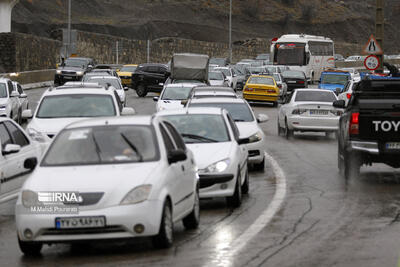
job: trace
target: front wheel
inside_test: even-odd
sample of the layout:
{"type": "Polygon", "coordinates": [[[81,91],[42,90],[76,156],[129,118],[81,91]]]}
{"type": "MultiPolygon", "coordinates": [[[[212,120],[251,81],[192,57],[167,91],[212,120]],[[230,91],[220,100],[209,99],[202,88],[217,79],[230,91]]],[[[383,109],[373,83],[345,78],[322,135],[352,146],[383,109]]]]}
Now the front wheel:
{"type": "Polygon", "coordinates": [[[192,212],[184,218],[183,219],[183,224],[185,228],[186,229],[190,230],[191,229],[197,229],[199,225],[200,221],[200,205],[199,194],[198,190],[196,190],[195,195],[194,203],[192,212]]]}
{"type": "Polygon", "coordinates": [[[243,184],[241,189],[243,194],[248,194],[249,192],[249,180],[248,167],[246,170],[245,180],[243,184]]]}
{"type": "Polygon", "coordinates": [[[18,238],[18,242],[20,250],[26,255],[29,256],[35,256],[39,255],[41,250],[43,246],[43,244],[41,243],[30,242],[22,241],[18,238]]]}
{"type": "Polygon", "coordinates": [[[293,135],[294,131],[289,129],[287,122],[287,120],[285,120],[285,127],[284,131],[286,132],[284,132],[287,139],[291,138],[293,135]]]}
{"type": "Polygon", "coordinates": [[[235,190],[233,196],[229,197],[227,197],[227,201],[228,205],[235,208],[240,207],[240,206],[242,202],[242,198],[241,183],[241,178],[240,171],[238,171],[238,175],[235,186],[235,190]]]}
{"type": "Polygon", "coordinates": [[[360,159],[358,155],[354,153],[346,153],[345,151],[344,156],[344,175],[345,179],[351,179],[356,178],[359,176],[360,172],[361,163],[360,159]]]}
{"type": "Polygon", "coordinates": [[[153,243],[154,247],[159,248],[168,248],[172,246],[173,242],[173,222],[172,211],[170,203],[167,199],[166,201],[163,210],[162,218],[160,226],[159,233],[155,236],[153,238],[153,243]]]}
{"type": "Polygon", "coordinates": [[[147,89],[143,83],[142,83],[138,85],[136,91],[137,95],[140,97],[145,97],[147,94],[147,89]]]}

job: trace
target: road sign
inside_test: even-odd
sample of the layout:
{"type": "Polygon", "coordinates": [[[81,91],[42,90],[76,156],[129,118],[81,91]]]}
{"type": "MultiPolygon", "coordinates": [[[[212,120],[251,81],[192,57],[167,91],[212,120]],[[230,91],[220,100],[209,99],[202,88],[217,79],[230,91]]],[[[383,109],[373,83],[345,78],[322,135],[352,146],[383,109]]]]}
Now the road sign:
{"type": "Polygon", "coordinates": [[[365,54],[370,54],[379,55],[383,54],[383,50],[382,49],[378,43],[373,35],[371,35],[368,42],[367,43],[364,48],[362,52],[365,54]]]}
{"type": "Polygon", "coordinates": [[[379,58],[375,55],[370,55],[366,57],[364,61],[364,65],[366,68],[367,69],[371,71],[374,71],[379,68],[381,63],[380,62],[379,58]]]}

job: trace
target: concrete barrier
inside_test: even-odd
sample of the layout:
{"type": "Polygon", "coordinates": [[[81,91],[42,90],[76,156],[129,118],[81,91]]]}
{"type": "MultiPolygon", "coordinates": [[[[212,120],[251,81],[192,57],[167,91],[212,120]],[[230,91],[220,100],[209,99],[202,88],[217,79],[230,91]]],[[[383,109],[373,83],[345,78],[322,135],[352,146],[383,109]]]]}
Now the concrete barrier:
{"type": "Polygon", "coordinates": [[[10,78],[11,80],[16,81],[20,83],[24,89],[29,89],[41,87],[50,86],[53,84],[55,72],[55,69],[48,69],[48,70],[26,71],[27,72],[10,73],[0,74],[0,77],[10,78]]]}

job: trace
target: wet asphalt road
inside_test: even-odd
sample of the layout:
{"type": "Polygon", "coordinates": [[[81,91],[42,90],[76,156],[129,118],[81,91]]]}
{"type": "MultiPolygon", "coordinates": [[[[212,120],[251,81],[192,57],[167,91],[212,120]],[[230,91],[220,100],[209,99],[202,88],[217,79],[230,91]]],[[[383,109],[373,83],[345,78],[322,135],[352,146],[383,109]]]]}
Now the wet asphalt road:
{"type": "MultiPolygon", "coordinates": [[[[44,246],[41,258],[25,258],[18,249],[13,216],[9,215],[0,216],[0,265],[5,266],[81,265],[132,266],[306,266],[398,266],[400,254],[400,177],[400,171],[381,165],[370,167],[363,167],[359,178],[347,182],[339,176],[337,169],[337,140],[327,138],[320,134],[298,134],[290,140],[277,136],[276,121],[277,109],[267,105],[253,106],[256,113],[266,113],[271,120],[261,125],[267,136],[266,150],[275,160],[284,172],[287,185],[287,193],[282,200],[283,204],[270,223],[246,243],[242,245],[242,250],[230,253],[232,245],[236,240],[242,241],[242,233],[253,226],[258,217],[268,208],[274,196],[276,188],[276,177],[269,162],[265,172],[251,172],[250,193],[245,199],[240,209],[230,210],[222,200],[212,200],[202,201],[201,220],[200,228],[193,231],[185,231],[180,223],[175,226],[175,245],[169,250],[154,250],[147,239],[134,240],[130,242],[104,242],[92,244],[44,246]]],[[[156,110],[151,96],[139,98],[130,90],[127,104],[134,107],[139,114],[150,114],[156,110]]],[[[44,89],[27,91],[31,103],[38,101],[44,89]]],[[[0,207],[2,215],[12,211],[12,203],[0,207]]]]}

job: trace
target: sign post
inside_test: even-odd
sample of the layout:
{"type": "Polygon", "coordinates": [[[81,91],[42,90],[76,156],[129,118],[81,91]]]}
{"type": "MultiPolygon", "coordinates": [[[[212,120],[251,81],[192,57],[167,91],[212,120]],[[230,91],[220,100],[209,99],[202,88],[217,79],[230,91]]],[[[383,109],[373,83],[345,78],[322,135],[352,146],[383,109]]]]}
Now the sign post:
{"type": "Polygon", "coordinates": [[[365,58],[364,63],[365,68],[369,70],[378,72],[382,73],[383,71],[383,50],[380,45],[376,39],[373,35],[371,35],[362,52],[364,54],[365,54],[369,55],[365,58]]]}

